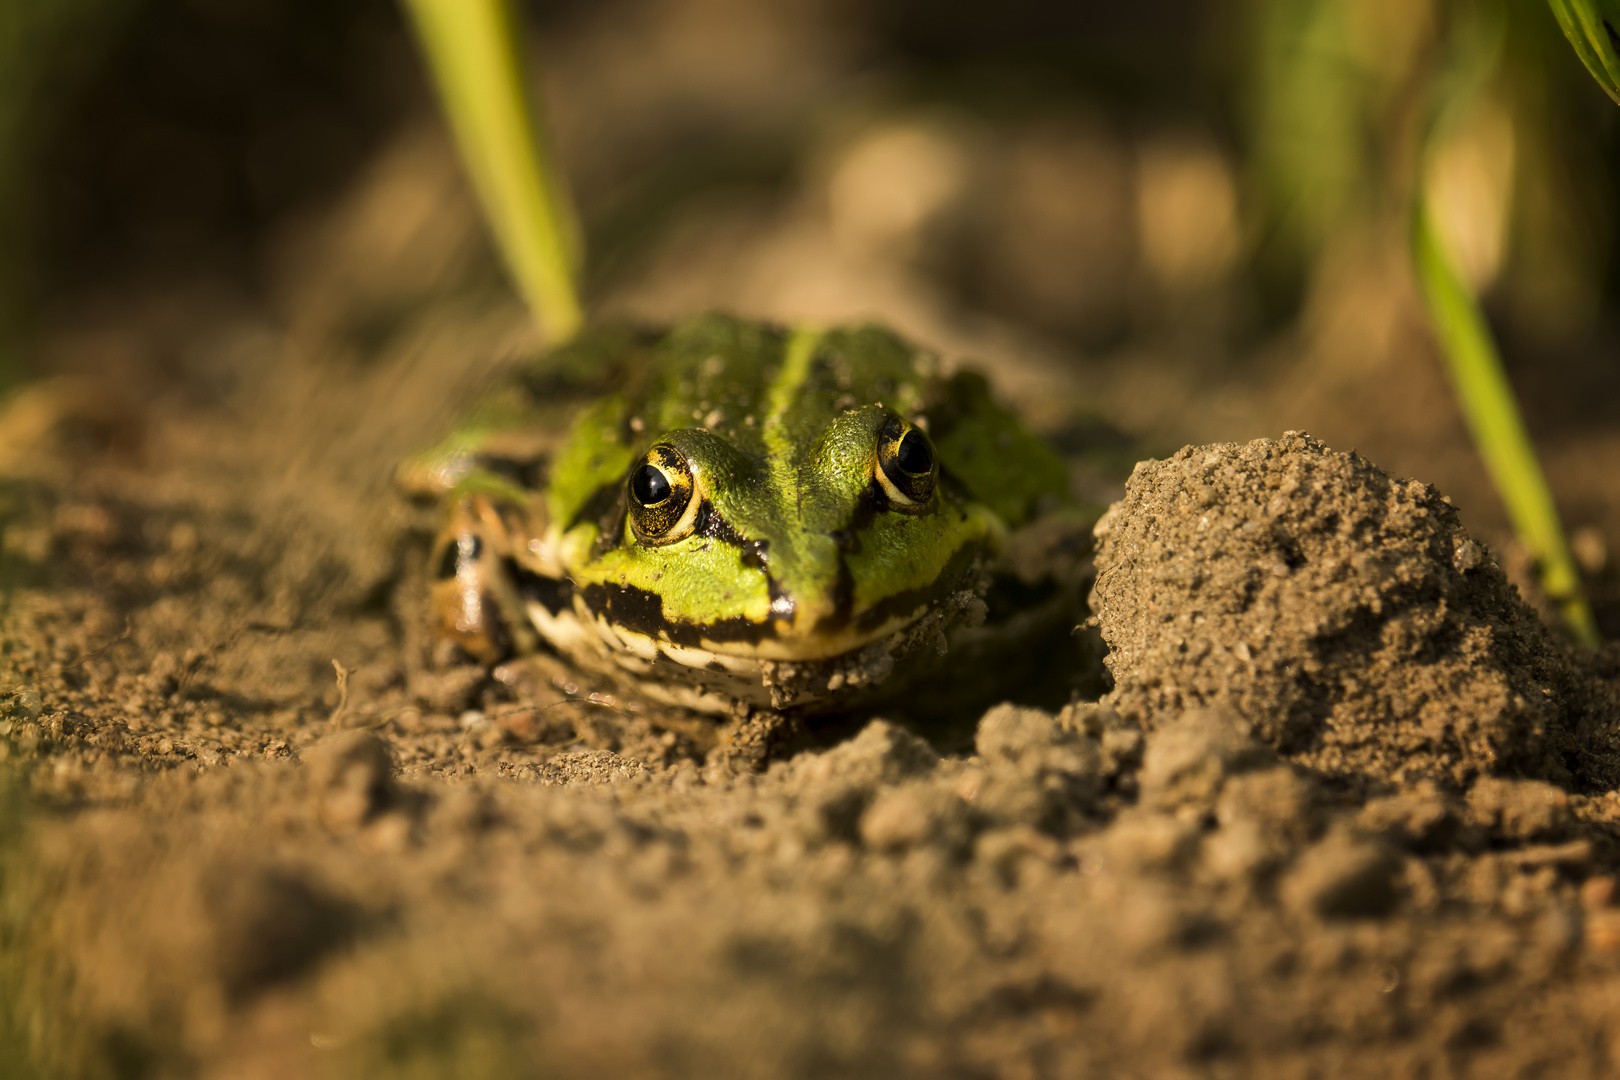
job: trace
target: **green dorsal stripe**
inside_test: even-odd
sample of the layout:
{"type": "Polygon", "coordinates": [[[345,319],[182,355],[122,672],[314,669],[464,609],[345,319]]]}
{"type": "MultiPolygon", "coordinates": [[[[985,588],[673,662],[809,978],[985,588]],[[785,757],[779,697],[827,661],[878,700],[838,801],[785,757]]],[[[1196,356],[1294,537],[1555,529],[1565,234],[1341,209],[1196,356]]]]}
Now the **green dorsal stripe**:
{"type": "Polygon", "coordinates": [[[798,393],[808,377],[812,359],[823,337],[821,330],[799,327],[793,331],[785,350],[781,369],[770,385],[767,397],[768,412],[762,432],[768,454],[768,473],[773,487],[785,501],[797,502],[797,456],[794,450],[794,436],[789,424],[789,415],[798,400],[798,393]]]}

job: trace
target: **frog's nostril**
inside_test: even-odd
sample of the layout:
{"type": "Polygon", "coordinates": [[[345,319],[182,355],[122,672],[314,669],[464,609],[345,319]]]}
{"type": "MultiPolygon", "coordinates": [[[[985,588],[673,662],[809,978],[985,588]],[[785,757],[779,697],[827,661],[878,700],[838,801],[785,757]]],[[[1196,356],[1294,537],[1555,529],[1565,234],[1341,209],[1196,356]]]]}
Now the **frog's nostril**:
{"type": "Polygon", "coordinates": [[[767,567],[769,561],[768,550],[769,542],[765,540],[757,540],[746,545],[741,557],[743,565],[752,569],[763,569],[767,567]]]}

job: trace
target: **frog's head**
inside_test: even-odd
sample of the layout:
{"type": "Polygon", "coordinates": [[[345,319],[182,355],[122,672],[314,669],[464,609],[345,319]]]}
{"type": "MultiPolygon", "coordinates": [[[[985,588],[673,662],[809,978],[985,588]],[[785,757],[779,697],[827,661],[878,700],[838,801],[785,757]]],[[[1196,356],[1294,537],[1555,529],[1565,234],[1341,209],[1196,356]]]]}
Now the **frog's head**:
{"type": "Polygon", "coordinates": [[[967,373],[940,376],[931,358],[879,327],[783,332],[721,316],[702,316],[663,340],[643,375],[578,415],[552,469],[546,503],[550,528],[539,549],[567,574],[577,600],[605,633],[644,658],[739,671],[738,661],[822,661],[864,648],[966,599],[1002,539],[1062,492],[1067,479],[1063,462],[991,400],[984,378],[967,373]]]}
{"type": "Polygon", "coordinates": [[[812,428],[767,423],[759,438],[732,439],[702,427],[660,433],[623,475],[623,520],[602,522],[618,543],[584,565],[575,580],[585,604],[634,650],[652,649],[680,661],[722,662],[725,657],[815,661],[845,654],[902,629],[968,587],[998,525],[993,514],[967,499],[942,474],[940,455],[923,427],[879,403],[838,412],[812,428]]]}

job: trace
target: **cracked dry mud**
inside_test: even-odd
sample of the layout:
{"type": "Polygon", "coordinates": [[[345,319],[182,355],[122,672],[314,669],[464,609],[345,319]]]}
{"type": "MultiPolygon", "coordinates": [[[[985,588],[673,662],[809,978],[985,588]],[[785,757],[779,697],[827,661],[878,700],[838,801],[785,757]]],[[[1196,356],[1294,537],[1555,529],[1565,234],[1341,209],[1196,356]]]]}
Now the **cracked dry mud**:
{"type": "Polygon", "coordinates": [[[759,734],[652,711],[631,713],[559,669],[520,693],[434,655],[414,606],[396,521],[373,543],[350,542],[361,522],[387,521],[382,496],[325,506],[255,497],[247,463],[197,463],[157,476],[129,466],[88,468],[12,486],[6,551],[32,574],[6,607],[4,741],[11,781],[0,980],[11,1074],[63,1076],[1604,1076],[1620,1068],[1620,907],[1615,906],[1618,653],[1575,655],[1536,619],[1438,492],[1293,433],[1278,441],[1193,448],[1139,467],[1101,528],[1094,604],[1116,688],[1055,713],[1003,704],[979,718],[971,745],[942,757],[925,722],[873,721],[797,754],[759,734]]]}

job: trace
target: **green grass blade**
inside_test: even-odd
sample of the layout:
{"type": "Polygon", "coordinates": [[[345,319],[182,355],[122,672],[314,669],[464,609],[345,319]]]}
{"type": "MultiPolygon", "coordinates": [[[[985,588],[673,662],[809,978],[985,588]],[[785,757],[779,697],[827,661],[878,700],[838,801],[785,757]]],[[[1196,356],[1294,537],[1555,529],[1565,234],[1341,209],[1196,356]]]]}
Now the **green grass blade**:
{"type": "Polygon", "coordinates": [[[402,0],[413,21],[467,169],[473,181],[499,247],[530,309],[553,343],[571,339],[584,320],[577,285],[579,233],[564,183],[549,155],[531,110],[514,16],[506,0],[402,0]]]}
{"type": "Polygon", "coordinates": [[[1412,244],[1417,275],[1458,400],[1478,448],[1517,533],[1537,561],[1546,595],[1558,606],[1573,637],[1583,645],[1596,645],[1599,637],[1592,614],[1581,593],[1579,578],[1552,498],[1489,329],[1475,297],[1459,275],[1425,208],[1420,205],[1414,217],[1412,244]]]}
{"type": "Polygon", "coordinates": [[[1597,82],[1613,100],[1620,104],[1620,0],[1548,0],[1554,16],[1579,57],[1597,82]]]}

